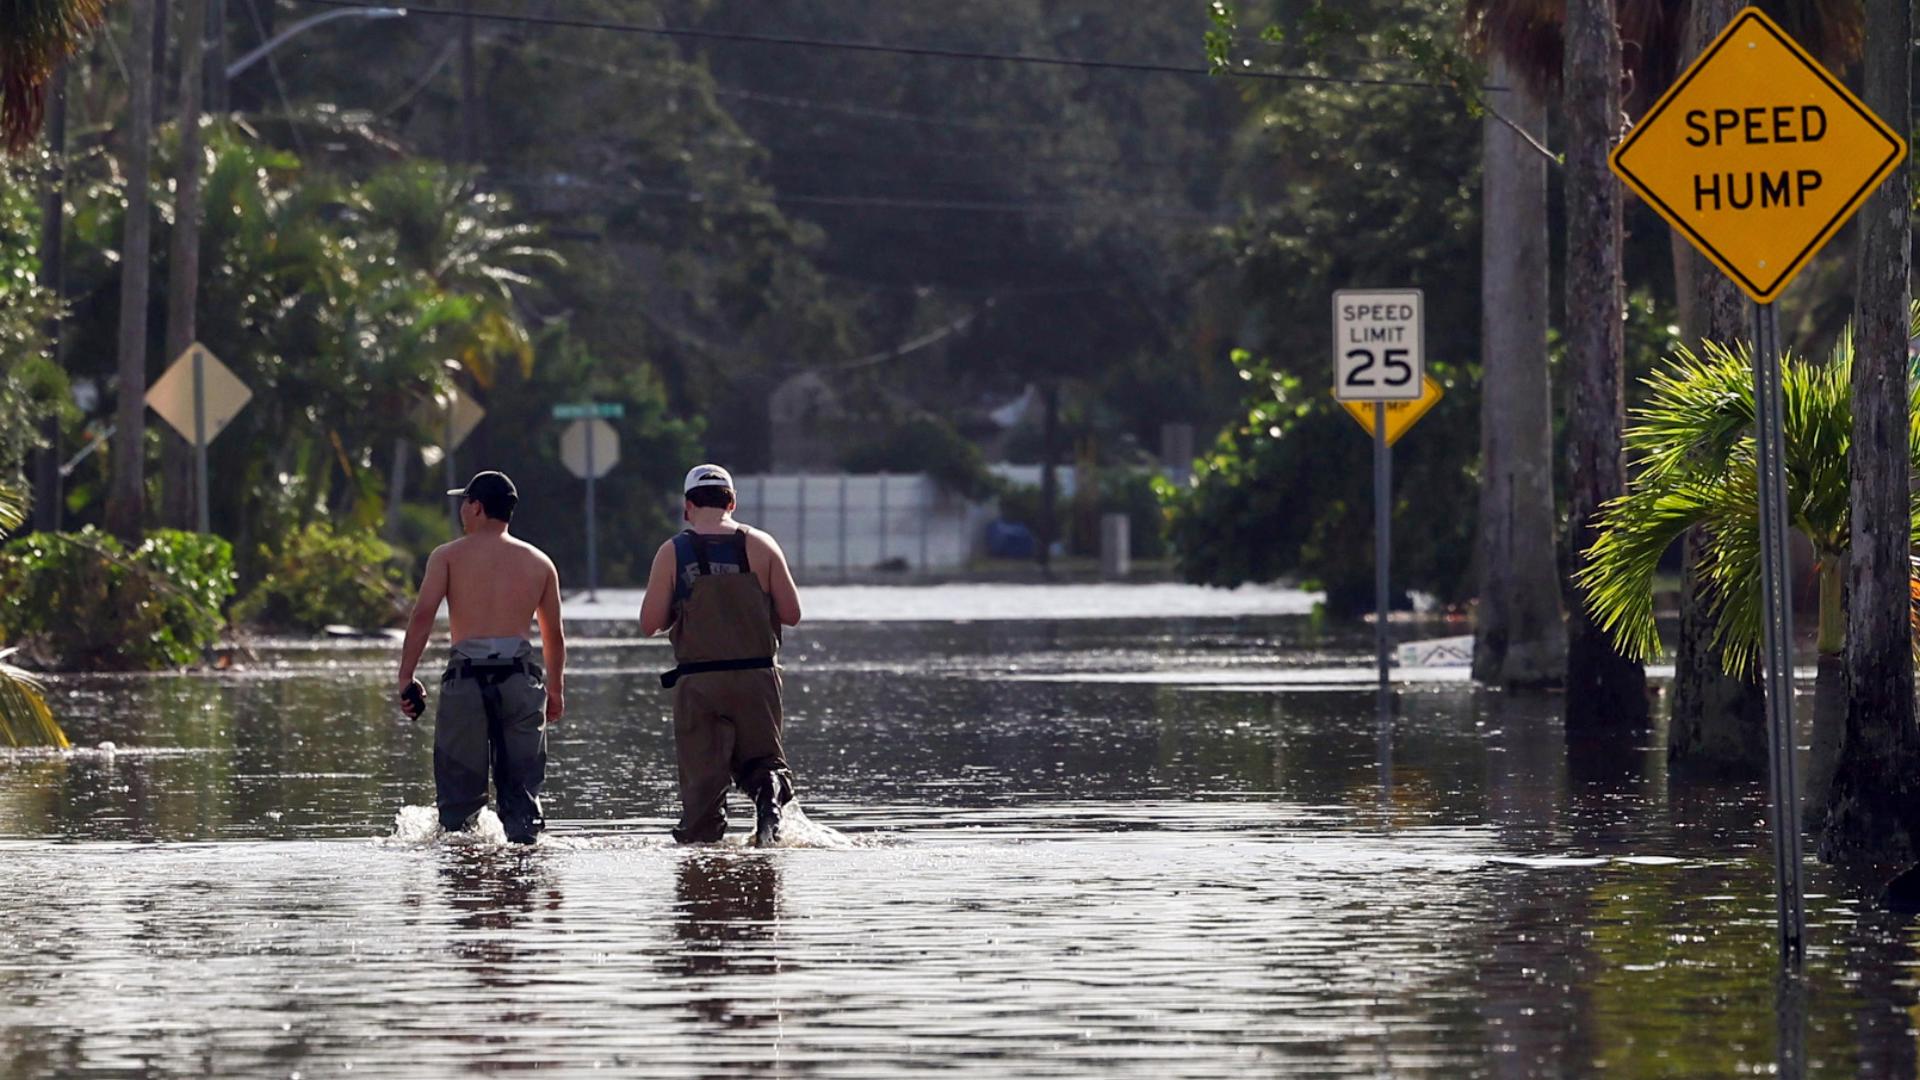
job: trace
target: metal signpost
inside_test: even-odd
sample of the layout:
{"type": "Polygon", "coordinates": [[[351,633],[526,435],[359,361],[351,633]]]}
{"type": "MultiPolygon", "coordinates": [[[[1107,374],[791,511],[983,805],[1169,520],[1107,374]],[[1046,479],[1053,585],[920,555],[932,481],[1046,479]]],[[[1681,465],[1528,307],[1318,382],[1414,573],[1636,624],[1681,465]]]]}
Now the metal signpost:
{"type": "Polygon", "coordinates": [[[597,600],[597,558],[596,481],[607,473],[618,463],[620,454],[618,433],[606,420],[624,417],[624,405],[616,403],[579,403],[553,406],[553,419],[573,421],[562,434],[561,453],[563,462],[573,474],[585,480],[585,520],[589,601],[597,600]]]}
{"type": "Polygon", "coordinates": [[[1755,302],[1752,343],[1764,612],[1764,684],[1768,715],[1772,834],[1778,887],[1779,938],[1783,965],[1797,972],[1804,957],[1803,846],[1793,740],[1792,643],[1779,333],[1773,301],[1906,155],[1905,142],[1761,11],[1750,6],[1738,14],[1613,152],[1613,172],[1735,282],[1755,302]]]}
{"type": "Polygon", "coordinates": [[[197,532],[210,533],[207,447],[250,400],[253,393],[231,370],[197,341],[184,350],[149,390],[145,402],[194,446],[196,473],[196,512],[197,532]]]}
{"type": "Polygon", "coordinates": [[[1424,295],[1417,289],[1335,291],[1333,299],[1333,330],[1335,374],[1334,396],[1346,407],[1371,402],[1374,450],[1375,584],[1375,632],[1380,704],[1384,715],[1390,701],[1388,631],[1391,541],[1391,463],[1388,404],[1420,402],[1429,383],[1424,374],[1424,295]]]}

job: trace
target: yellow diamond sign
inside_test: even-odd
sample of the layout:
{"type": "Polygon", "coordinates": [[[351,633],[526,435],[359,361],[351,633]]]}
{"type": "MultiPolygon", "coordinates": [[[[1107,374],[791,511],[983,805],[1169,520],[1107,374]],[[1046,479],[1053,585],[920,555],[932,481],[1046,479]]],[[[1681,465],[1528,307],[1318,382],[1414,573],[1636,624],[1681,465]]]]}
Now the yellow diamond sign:
{"type": "MultiPolygon", "coordinates": [[[[1430,376],[1423,379],[1421,396],[1417,399],[1383,402],[1386,422],[1386,439],[1388,446],[1392,446],[1439,401],[1443,394],[1442,387],[1430,376]]],[[[1339,401],[1340,405],[1371,436],[1374,430],[1375,401],[1339,401]]]]}
{"type": "Polygon", "coordinates": [[[1760,10],[1750,7],[1740,12],[1613,152],[1612,170],[1757,302],[1770,304],[1907,154],[1906,142],[1760,10]]]}

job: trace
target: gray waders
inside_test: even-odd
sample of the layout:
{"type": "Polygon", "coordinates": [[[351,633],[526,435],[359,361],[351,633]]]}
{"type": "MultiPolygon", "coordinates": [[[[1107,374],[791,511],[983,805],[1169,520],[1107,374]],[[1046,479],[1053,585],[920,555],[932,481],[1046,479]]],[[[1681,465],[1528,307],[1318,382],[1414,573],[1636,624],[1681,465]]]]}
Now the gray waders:
{"type": "Polygon", "coordinates": [[[674,732],[682,816],[672,835],[681,843],[718,841],[727,831],[726,795],[735,784],[753,798],[756,809],[755,843],[765,845],[778,840],[782,809],[793,797],[793,782],[781,744],[782,686],[776,660],[781,638],[770,599],[749,567],[745,529],[731,535],[706,536],[687,530],[674,538],[676,562],[675,616],[670,633],[677,666],[661,680],[674,694],[674,732]]]}
{"type": "Polygon", "coordinates": [[[461,829],[486,804],[490,771],[506,838],[515,843],[532,843],[545,824],[539,800],[546,767],[544,674],[532,659],[531,645],[523,639],[470,639],[455,643],[436,708],[434,771],[440,824],[449,831],[461,829]]]}

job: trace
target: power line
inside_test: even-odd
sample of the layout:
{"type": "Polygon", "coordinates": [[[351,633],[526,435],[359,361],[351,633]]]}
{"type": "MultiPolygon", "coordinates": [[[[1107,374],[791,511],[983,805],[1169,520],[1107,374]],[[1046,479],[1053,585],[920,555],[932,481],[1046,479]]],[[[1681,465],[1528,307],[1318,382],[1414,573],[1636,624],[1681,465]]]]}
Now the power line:
{"type": "MultiPolygon", "coordinates": [[[[680,27],[660,27],[606,20],[409,6],[408,16],[457,18],[626,33],[658,37],[959,60],[995,62],[1189,76],[1212,76],[1217,72],[1204,66],[896,45],[870,42],[771,35],[680,27]]],[[[1218,74],[1247,79],[1369,86],[1406,87],[1451,90],[1448,84],[1420,80],[1346,76],[1229,67],[1218,70],[1218,74]]],[[[363,9],[373,6],[353,0],[302,0],[310,4],[334,8],[363,9]]]]}
{"type": "MultiPolygon", "coordinates": [[[[751,196],[767,203],[810,206],[1019,214],[1033,216],[1068,216],[1102,208],[1122,211],[1132,217],[1157,217],[1215,224],[1231,224],[1239,219],[1225,219],[1198,211],[1143,210],[1136,207],[1106,206],[1090,202],[1043,202],[915,198],[884,196],[767,193],[751,196]]],[[[489,175],[489,181],[511,187],[559,190],[615,192],[638,198],[668,199],[689,204],[703,204],[713,200],[713,195],[699,190],[633,186],[581,180],[489,175]]]]}

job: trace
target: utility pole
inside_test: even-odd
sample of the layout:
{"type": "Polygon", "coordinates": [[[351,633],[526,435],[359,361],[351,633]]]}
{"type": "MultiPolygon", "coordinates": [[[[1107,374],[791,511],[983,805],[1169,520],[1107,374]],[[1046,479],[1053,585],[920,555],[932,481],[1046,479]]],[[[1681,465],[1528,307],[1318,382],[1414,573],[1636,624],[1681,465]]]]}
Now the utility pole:
{"type": "MultiPolygon", "coordinates": [[[[187,351],[197,337],[196,315],[200,261],[200,197],[202,162],[200,130],[203,42],[206,0],[185,0],[181,48],[179,135],[179,160],[177,164],[175,221],[171,236],[164,360],[169,363],[187,351]]],[[[180,457],[180,462],[168,461],[166,501],[174,527],[185,527],[189,515],[197,531],[209,532],[204,442],[191,448],[197,462],[185,461],[174,435],[168,432],[169,458],[180,457]],[[191,501],[182,497],[189,489],[196,495],[191,501]]],[[[196,416],[201,408],[198,402],[199,381],[196,376],[196,416]]]]}

